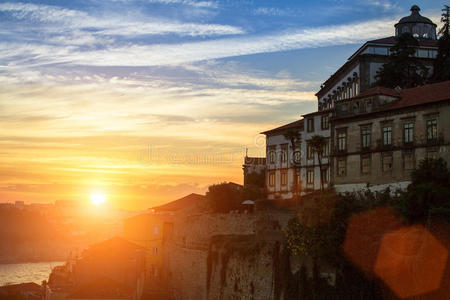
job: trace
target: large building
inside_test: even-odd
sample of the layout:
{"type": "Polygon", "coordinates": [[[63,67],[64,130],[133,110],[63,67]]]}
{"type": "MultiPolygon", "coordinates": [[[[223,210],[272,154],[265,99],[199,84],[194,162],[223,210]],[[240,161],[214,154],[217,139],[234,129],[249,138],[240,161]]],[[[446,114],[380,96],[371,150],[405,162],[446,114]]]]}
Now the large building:
{"type": "MultiPolygon", "coordinates": [[[[266,189],[268,199],[290,199],[297,195],[320,189],[322,179],[325,187],[336,185],[343,191],[357,189],[368,186],[382,187],[396,182],[400,182],[397,186],[404,187],[409,181],[408,172],[395,168],[391,177],[377,171],[375,164],[369,176],[361,173],[362,160],[367,169],[367,152],[363,158],[360,154],[361,138],[360,127],[353,124],[354,119],[341,110],[346,108],[353,113],[359,109],[352,106],[365,105],[360,99],[367,97],[373,100],[374,105],[378,105],[377,98],[384,99],[389,93],[399,103],[407,102],[414,90],[404,92],[379,88],[373,89],[378,71],[388,60],[391,47],[395,45],[400,35],[410,32],[418,41],[418,47],[414,55],[429,69],[431,75],[433,62],[437,55],[436,24],[427,18],[420,15],[420,7],[413,5],[409,16],[402,18],[395,26],[395,35],[366,42],[323,84],[317,93],[318,101],[318,111],[303,115],[303,119],[263,132],[266,136],[266,189]],[[322,151],[323,155],[320,166],[317,154],[313,151],[308,142],[315,134],[325,138],[325,144],[322,151]],[[338,134],[342,137],[343,128],[347,128],[346,153],[339,150],[338,134]],[[345,125],[349,121],[355,128],[345,125]],[[354,158],[353,152],[357,153],[359,159],[354,158]],[[345,158],[345,174],[342,174],[344,166],[345,158]]],[[[371,122],[366,118],[372,118],[375,114],[365,112],[357,117],[367,119],[366,123],[378,123],[372,128],[379,131],[372,133],[373,145],[380,139],[379,132],[380,120],[371,122]]],[[[423,157],[422,150],[417,150],[414,157],[416,163],[423,157]]],[[[247,162],[243,167],[246,172],[255,166],[247,162]]],[[[392,152],[395,167],[398,163],[396,157],[401,154],[392,152]]],[[[423,101],[428,102],[435,98],[424,95],[423,101]]],[[[378,160],[379,153],[370,158],[371,162],[378,160]]],[[[391,109],[386,106],[382,106],[385,114],[391,109]]],[[[375,106],[366,109],[374,110],[375,106]]]]}
{"type": "Polygon", "coordinates": [[[337,102],[334,116],[332,123],[334,174],[334,184],[337,192],[353,191],[368,187],[373,190],[404,188],[410,183],[410,173],[423,158],[435,158],[442,157],[450,164],[450,81],[402,90],[397,90],[377,87],[368,90],[355,97],[337,102]]]}
{"type": "Polygon", "coordinates": [[[384,63],[386,63],[390,54],[390,48],[397,42],[397,38],[402,34],[407,33],[411,33],[418,40],[419,44],[415,54],[431,71],[433,65],[433,61],[437,54],[436,25],[429,19],[420,15],[420,8],[415,5],[411,7],[411,15],[403,18],[395,25],[395,36],[388,37],[369,41],[363,45],[332,75],[322,85],[316,95],[318,98],[318,110],[332,109],[335,105],[335,102],[354,97],[372,87],[376,80],[375,77],[378,71],[384,63]]]}

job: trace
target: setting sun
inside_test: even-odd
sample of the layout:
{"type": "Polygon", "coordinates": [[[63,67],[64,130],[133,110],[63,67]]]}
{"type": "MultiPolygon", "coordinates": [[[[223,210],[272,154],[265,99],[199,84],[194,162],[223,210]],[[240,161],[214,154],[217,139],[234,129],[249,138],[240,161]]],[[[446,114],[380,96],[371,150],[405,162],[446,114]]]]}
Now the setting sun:
{"type": "Polygon", "coordinates": [[[90,199],[91,199],[91,203],[95,205],[99,205],[103,204],[106,200],[106,195],[101,193],[93,193],[95,194],[91,194],[90,199]]]}

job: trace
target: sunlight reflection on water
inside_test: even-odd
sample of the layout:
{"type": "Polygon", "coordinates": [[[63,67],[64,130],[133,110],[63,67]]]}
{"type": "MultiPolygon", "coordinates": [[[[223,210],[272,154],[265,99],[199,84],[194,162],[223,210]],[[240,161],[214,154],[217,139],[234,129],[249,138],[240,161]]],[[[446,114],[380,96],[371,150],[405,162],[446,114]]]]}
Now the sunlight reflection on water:
{"type": "Polygon", "coordinates": [[[0,264],[0,286],[2,285],[14,283],[34,282],[40,284],[43,280],[47,280],[52,268],[59,265],[63,265],[65,262],[40,262],[38,263],[30,263],[8,264],[0,264]]]}

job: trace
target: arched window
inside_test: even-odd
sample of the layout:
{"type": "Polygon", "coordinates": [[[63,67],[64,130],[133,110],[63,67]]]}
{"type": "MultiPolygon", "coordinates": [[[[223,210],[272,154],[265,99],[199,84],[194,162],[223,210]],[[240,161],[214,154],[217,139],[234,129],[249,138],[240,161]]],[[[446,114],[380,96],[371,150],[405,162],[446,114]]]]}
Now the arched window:
{"type": "Polygon", "coordinates": [[[355,77],[354,86],[354,96],[360,95],[359,94],[359,88],[358,81],[355,77]]]}

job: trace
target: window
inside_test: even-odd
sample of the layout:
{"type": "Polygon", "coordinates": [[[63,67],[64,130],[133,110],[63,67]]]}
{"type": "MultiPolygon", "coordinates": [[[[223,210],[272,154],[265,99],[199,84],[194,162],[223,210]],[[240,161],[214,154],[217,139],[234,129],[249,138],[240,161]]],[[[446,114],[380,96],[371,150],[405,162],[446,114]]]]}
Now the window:
{"type": "Polygon", "coordinates": [[[275,174],[274,172],[270,172],[269,175],[269,186],[271,186],[271,187],[275,186],[275,174]]]}
{"type": "Polygon", "coordinates": [[[340,106],[341,110],[341,114],[345,116],[346,114],[347,116],[348,110],[348,103],[345,103],[340,106]]]}
{"type": "Polygon", "coordinates": [[[415,167],[415,163],[414,150],[412,149],[407,149],[409,150],[405,150],[403,154],[403,164],[404,170],[413,170],[415,167]]]}
{"type": "Polygon", "coordinates": [[[362,155],[361,158],[361,173],[364,174],[369,174],[371,170],[371,156],[369,155],[362,155]]]}
{"type": "Polygon", "coordinates": [[[392,126],[386,126],[382,128],[383,132],[383,145],[386,146],[392,145],[392,126]]]}
{"type": "Polygon", "coordinates": [[[344,158],[339,158],[337,162],[337,175],[340,176],[345,176],[346,174],[346,159],[344,158]]]}
{"type": "Polygon", "coordinates": [[[286,186],[287,184],[287,173],[286,171],[282,171],[281,174],[281,184],[282,186],[286,186]]]}
{"type": "Polygon", "coordinates": [[[403,136],[404,142],[405,144],[409,144],[413,143],[414,139],[414,123],[406,123],[404,124],[403,125],[403,136]]]}
{"type": "Polygon", "coordinates": [[[339,130],[337,137],[338,141],[338,150],[341,151],[345,151],[346,149],[346,144],[347,146],[346,139],[346,131],[342,130],[340,132],[339,130]]]}
{"type": "Polygon", "coordinates": [[[322,130],[326,130],[329,129],[329,116],[327,115],[325,115],[321,117],[321,128],[322,130]]]}
{"type": "Polygon", "coordinates": [[[269,161],[270,164],[275,164],[276,158],[276,154],[275,149],[271,148],[268,153],[269,161]]]}
{"type": "Polygon", "coordinates": [[[356,100],[353,104],[353,113],[359,113],[360,111],[360,103],[357,101],[356,100]]]}
{"type": "Polygon", "coordinates": [[[371,145],[371,128],[369,127],[362,127],[361,130],[361,145],[362,149],[369,149],[371,145]]]}
{"type": "Polygon", "coordinates": [[[386,172],[391,171],[393,166],[393,160],[392,153],[384,153],[382,157],[382,170],[386,172]]]}
{"type": "Polygon", "coordinates": [[[314,184],[314,169],[308,169],[307,172],[307,184],[314,184]]]}
{"type": "Polygon", "coordinates": [[[307,146],[307,159],[314,159],[314,151],[312,146],[308,143],[307,146]]]}
{"type": "Polygon", "coordinates": [[[314,118],[310,118],[308,119],[307,120],[307,131],[309,132],[313,132],[314,130],[314,118]]]}
{"type": "Polygon", "coordinates": [[[321,172],[322,176],[323,183],[325,184],[329,182],[329,168],[323,168],[321,172]]]}
{"type": "Polygon", "coordinates": [[[435,119],[431,119],[426,121],[426,127],[427,132],[426,133],[428,142],[429,141],[436,140],[437,138],[437,120],[435,119]]]}
{"type": "Polygon", "coordinates": [[[160,226],[158,225],[154,225],[153,228],[153,234],[157,236],[158,234],[159,236],[160,230],[160,226]]]}
{"type": "Polygon", "coordinates": [[[283,163],[286,163],[287,162],[288,152],[288,146],[287,144],[283,144],[282,146],[281,144],[281,157],[280,161],[283,163]]]}
{"type": "Polygon", "coordinates": [[[367,112],[371,112],[372,110],[372,101],[371,99],[367,99],[365,102],[365,111],[367,112]]]}
{"type": "Polygon", "coordinates": [[[326,157],[329,156],[329,139],[325,139],[325,140],[322,150],[322,157],[326,157]]]}

